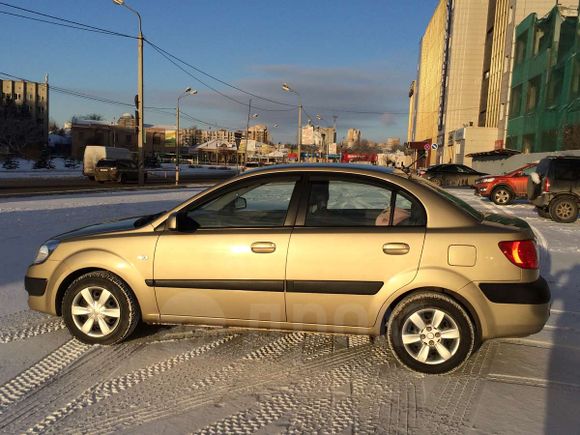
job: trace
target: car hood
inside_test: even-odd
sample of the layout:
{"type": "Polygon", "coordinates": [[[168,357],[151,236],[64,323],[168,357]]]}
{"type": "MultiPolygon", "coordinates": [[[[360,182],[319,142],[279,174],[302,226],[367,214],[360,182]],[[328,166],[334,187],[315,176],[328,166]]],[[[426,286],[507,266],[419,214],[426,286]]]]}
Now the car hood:
{"type": "Polygon", "coordinates": [[[134,229],[139,226],[137,221],[143,217],[138,216],[97,224],[91,225],[77,229],[64,233],[52,238],[54,240],[63,241],[78,238],[114,232],[125,231],[134,229]]]}
{"type": "Polygon", "coordinates": [[[531,229],[528,223],[522,219],[516,217],[503,214],[495,213],[488,213],[484,215],[484,221],[498,223],[500,224],[513,226],[525,229],[531,229]]]}

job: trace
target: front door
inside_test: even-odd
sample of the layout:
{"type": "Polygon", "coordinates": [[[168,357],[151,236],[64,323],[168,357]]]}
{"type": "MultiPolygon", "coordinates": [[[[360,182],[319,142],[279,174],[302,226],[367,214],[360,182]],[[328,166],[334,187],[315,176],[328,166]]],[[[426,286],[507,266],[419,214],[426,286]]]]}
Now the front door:
{"type": "Polygon", "coordinates": [[[257,181],[248,182],[214,195],[208,201],[190,207],[179,214],[178,231],[166,231],[160,237],[156,249],[154,271],[154,282],[160,313],[164,315],[216,319],[232,319],[280,322],[285,320],[284,285],[286,258],[291,229],[285,220],[298,178],[264,177],[257,181]]]}
{"type": "Polygon", "coordinates": [[[287,270],[287,314],[289,322],[301,324],[335,325],[355,327],[369,327],[375,323],[377,313],[389,294],[409,283],[416,276],[424,240],[426,217],[422,205],[407,192],[381,181],[373,182],[353,177],[320,175],[310,178],[310,191],[307,201],[303,203],[290,241],[287,270]]]}

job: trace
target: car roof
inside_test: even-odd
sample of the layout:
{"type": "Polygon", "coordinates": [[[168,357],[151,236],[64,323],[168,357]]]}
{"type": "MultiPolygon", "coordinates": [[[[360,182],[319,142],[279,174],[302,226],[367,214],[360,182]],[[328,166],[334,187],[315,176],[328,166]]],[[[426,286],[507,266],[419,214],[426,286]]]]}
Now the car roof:
{"type": "Polygon", "coordinates": [[[290,172],[306,170],[328,170],[332,172],[342,171],[349,172],[360,170],[380,173],[383,174],[394,174],[394,168],[381,166],[360,164],[344,163],[297,163],[295,164],[284,164],[257,168],[245,171],[245,173],[257,174],[262,172],[266,173],[279,172],[290,172]]]}

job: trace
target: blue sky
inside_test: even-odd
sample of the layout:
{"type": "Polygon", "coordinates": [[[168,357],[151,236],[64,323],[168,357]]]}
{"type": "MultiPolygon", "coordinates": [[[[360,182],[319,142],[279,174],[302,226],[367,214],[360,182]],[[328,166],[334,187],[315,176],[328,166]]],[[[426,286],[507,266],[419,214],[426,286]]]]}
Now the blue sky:
{"type": "MultiPolygon", "coordinates": [[[[363,137],[383,142],[388,136],[398,136],[405,140],[407,120],[407,95],[409,83],[415,78],[419,40],[436,5],[436,0],[269,1],[261,0],[126,0],[143,16],[143,33],[150,41],[200,69],[250,92],[279,101],[294,104],[297,98],[280,90],[280,83],[288,82],[301,93],[306,111],[311,117],[320,114],[329,125],[337,114],[338,138],[344,137],[347,127],[361,128],[363,137]],[[353,110],[395,113],[389,114],[353,114],[339,110],[353,110]]],[[[31,21],[0,14],[0,71],[40,82],[48,72],[50,84],[124,102],[131,102],[136,91],[137,61],[136,40],[80,31],[31,21]]],[[[145,106],[174,107],[177,96],[187,85],[197,89],[199,94],[182,100],[182,110],[201,120],[233,128],[245,127],[248,96],[192,71],[194,75],[224,93],[244,103],[238,104],[220,96],[175,67],[150,47],[145,46],[145,106]]],[[[137,20],[133,14],[109,0],[5,0],[9,4],[124,33],[137,34],[137,20]]],[[[61,124],[75,115],[96,112],[110,119],[133,109],[83,100],[51,92],[51,117],[61,124]]],[[[255,122],[280,125],[272,130],[275,141],[291,141],[295,139],[296,111],[269,111],[263,109],[283,109],[287,107],[253,98],[259,118],[255,122]]],[[[153,112],[145,112],[146,123],[173,124],[175,117],[153,112]]],[[[0,4],[0,11],[21,12],[0,4]]],[[[181,125],[205,125],[184,119],[181,125]]]]}

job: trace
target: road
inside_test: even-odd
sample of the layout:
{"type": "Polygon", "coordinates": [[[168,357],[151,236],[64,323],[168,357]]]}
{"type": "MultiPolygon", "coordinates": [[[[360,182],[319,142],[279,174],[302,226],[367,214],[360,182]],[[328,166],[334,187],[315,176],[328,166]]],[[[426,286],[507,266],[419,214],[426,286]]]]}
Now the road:
{"type": "Polygon", "coordinates": [[[408,371],[395,361],[382,338],[371,340],[366,336],[332,335],[314,333],[250,331],[232,328],[170,327],[142,327],[130,341],[113,347],[86,346],[71,338],[61,320],[24,310],[0,317],[0,431],[7,433],[236,433],[506,433],[577,433],[580,426],[580,271],[580,224],[559,224],[537,217],[529,204],[519,203],[501,209],[489,202],[475,197],[467,189],[451,191],[484,212],[504,212],[525,218],[533,227],[541,247],[542,273],[552,288],[554,301],[551,319],[541,333],[526,338],[493,340],[483,344],[464,367],[449,376],[426,376],[408,371]]]}
{"type": "MultiPolygon", "coordinates": [[[[139,187],[136,183],[118,184],[120,183],[99,183],[92,181],[85,177],[78,176],[72,177],[56,177],[39,178],[38,177],[30,178],[23,177],[17,178],[4,178],[0,179],[0,197],[9,197],[27,195],[34,195],[75,191],[76,192],[113,191],[120,190],[133,190],[139,187]]],[[[233,176],[231,171],[217,171],[209,177],[207,173],[201,174],[185,173],[180,176],[180,184],[190,184],[192,183],[209,185],[233,176]]],[[[174,173],[170,172],[164,173],[159,171],[157,175],[149,175],[146,185],[146,187],[151,188],[166,187],[175,183],[174,173]]]]}

